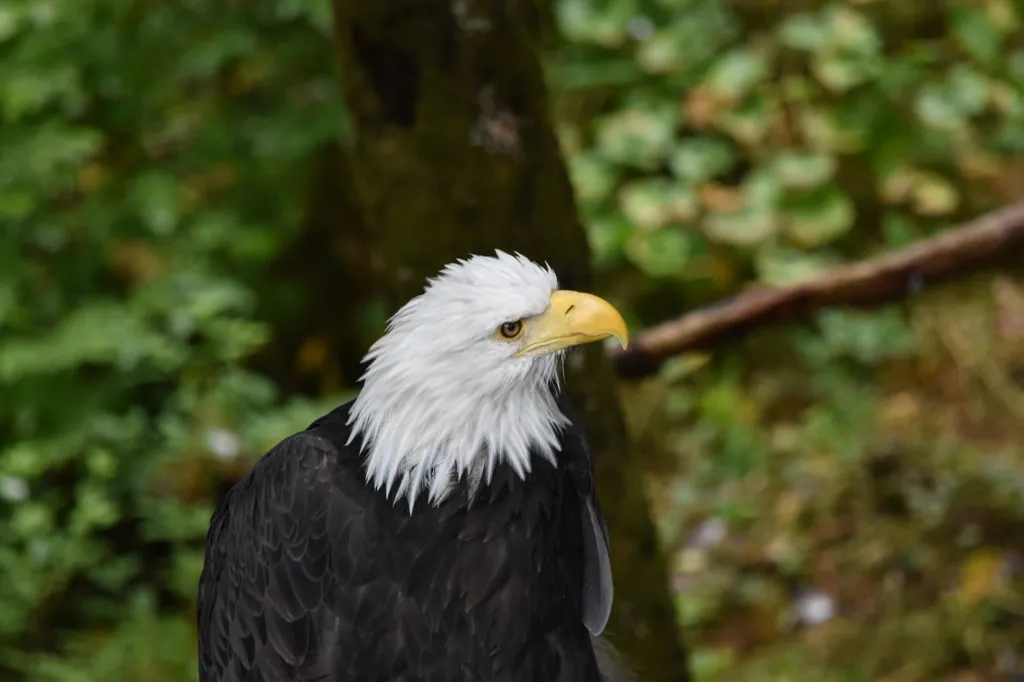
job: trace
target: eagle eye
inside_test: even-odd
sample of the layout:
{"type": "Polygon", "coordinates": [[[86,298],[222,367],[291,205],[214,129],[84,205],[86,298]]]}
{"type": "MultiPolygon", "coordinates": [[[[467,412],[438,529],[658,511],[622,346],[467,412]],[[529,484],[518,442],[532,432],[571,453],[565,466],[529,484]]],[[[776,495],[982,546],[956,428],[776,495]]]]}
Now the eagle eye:
{"type": "Polygon", "coordinates": [[[499,328],[498,331],[502,338],[509,340],[513,340],[521,334],[523,326],[522,321],[518,320],[503,323],[499,328]]]}

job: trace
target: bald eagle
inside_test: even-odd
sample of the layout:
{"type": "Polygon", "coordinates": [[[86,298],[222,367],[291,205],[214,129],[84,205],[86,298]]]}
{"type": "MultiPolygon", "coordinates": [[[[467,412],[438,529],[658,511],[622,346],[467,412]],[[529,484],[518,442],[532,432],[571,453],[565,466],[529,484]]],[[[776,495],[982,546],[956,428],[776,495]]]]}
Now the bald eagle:
{"type": "Polygon", "coordinates": [[[390,319],[386,332],[369,350],[359,395],[276,445],[225,495],[211,520],[197,598],[200,682],[597,682],[605,679],[595,638],[607,624],[613,595],[606,527],[595,495],[593,471],[584,430],[560,388],[560,363],[568,348],[612,337],[627,344],[627,326],[616,308],[594,295],[558,289],[555,273],[521,256],[497,252],[495,257],[476,256],[448,265],[390,319]]]}

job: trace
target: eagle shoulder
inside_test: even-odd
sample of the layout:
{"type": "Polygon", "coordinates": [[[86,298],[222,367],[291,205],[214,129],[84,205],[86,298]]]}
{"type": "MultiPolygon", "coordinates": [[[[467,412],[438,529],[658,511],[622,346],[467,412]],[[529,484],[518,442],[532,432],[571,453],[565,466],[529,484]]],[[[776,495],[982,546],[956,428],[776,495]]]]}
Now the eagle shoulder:
{"type": "Polygon", "coordinates": [[[332,607],[338,564],[347,560],[348,547],[339,548],[327,538],[344,536],[340,527],[359,516],[352,500],[337,494],[339,450],[328,439],[304,431],[287,438],[270,450],[225,496],[211,520],[204,567],[200,579],[197,614],[200,635],[199,668],[201,682],[232,682],[256,679],[271,682],[322,677],[333,668],[331,634],[338,624],[332,607]]]}

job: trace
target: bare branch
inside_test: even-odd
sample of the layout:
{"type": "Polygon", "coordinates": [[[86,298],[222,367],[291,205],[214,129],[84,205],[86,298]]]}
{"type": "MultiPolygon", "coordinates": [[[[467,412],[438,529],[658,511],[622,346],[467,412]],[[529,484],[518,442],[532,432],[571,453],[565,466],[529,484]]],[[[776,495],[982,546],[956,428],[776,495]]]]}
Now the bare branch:
{"type": "Polygon", "coordinates": [[[895,299],[914,293],[925,283],[1005,257],[1014,250],[1024,251],[1024,205],[1022,201],[898,251],[835,269],[818,279],[787,287],[751,291],[645,330],[632,341],[628,349],[615,351],[612,355],[621,376],[636,377],[651,374],[668,358],[686,351],[706,347],[727,337],[761,326],[800,319],[827,307],[861,305],[895,299]]]}

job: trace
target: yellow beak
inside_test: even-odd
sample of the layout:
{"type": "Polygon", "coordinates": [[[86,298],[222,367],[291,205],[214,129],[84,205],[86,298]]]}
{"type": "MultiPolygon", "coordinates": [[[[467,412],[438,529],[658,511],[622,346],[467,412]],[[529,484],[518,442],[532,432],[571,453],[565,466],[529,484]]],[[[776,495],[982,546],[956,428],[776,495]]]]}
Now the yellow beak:
{"type": "Polygon", "coordinates": [[[565,290],[559,290],[552,293],[548,309],[543,314],[523,321],[525,344],[515,355],[520,356],[552,353],[564,348],[614,337],[624,349],[628,343],[628,329],[620,313],[606,300],[590,294],[565,290]]]}

